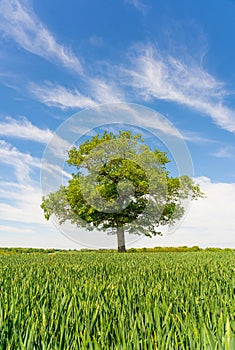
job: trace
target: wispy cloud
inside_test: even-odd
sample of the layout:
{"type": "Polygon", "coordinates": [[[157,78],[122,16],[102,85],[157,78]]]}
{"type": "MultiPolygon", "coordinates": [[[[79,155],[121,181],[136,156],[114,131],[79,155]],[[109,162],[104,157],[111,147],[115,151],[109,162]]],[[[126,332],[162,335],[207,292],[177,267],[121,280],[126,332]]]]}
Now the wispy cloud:
{"type": "MultiPolygon", "coordinates": [[[[34,186],[27,184],[16,187],[14,183],[9,182],[7,186],[6,183],[0,183],[0,196],[1,200],[0,207],[0,215],[1,219],[7,222],[20,222],[25,224],[28,223],[46,223],[43,217],[42,209],[40,209],[41,197],[41,191],[39,187],[34,185],[34,186]],[[8,197],[7,202],[3,199],[8,197]]],[[[14,232],[14,228],[12,231],[14,232]]]]}
{"type": "MultiPolygon", "coordinates": [[[[69,48],[59,43],[37,16],[32,7],[30,7],[28,2],[16,0],[0,0],[0,29],[6,37],[12,39],[21,47],[27,51],[32,53],[60,66],[68,69],[80,76],[82,88],[86,92],[82,92],[81,89],[69,89],[62,86],[50,83],[38,84],[29,84],[30,90],[37,99],[48,106],[55,106],[62,109],[69,108],[82,108],[91,107],[98,103],[118,102],[123,99],[123,95],[118,88],[117,85],[113,79],[100,79],[91,74],[87,74],[83,68],[79,59],[69,48]]],[[[103,39],[94,35],[90,40],[90,44],[99,46],[103,45],[103,39]]],[[[15,88],[13,83],[11,87],[15,88]]]]}
{"type": "Polygon", "coordinates": [[[36,15],[32,8],[17,0],[0,0],[0,30],[4,33],[6,37],[12,38],[19,46],[32,53],[42,57],[54,63],[55,62],[82,75],[83,73],[83,69],[80,61],[72,51],[58,42],[36,15]]]}
{"type": "Polygon", "coordinates": [[[226,146],[222,147],[217,150],[213,153],[211,154],[214,156],[218,158],[224,158],[231,159],[235,159],[235,148],[231,146],[226,146]]]}
{"type": "Polygon", "coordinates": [[[209,138],[204,136],[200,133],[192,131],[185,130],[181,130],[181,133],[184,139],[184,140],[195,143],[206,144],[214,144],[218,143],[218,141],[214,139],[209,138]]]}
{"type": "Polygon", "coordinates": [[[224,105],[223,101],[224,97],[227,93],[223,83],[219,81],[211,75],[202,67],[194,62],[186,63],[172,56],[162,54],[150,45],[149,46],[140,48],[132,57],[132,69],[122,69],[125,84],[129,86],[144,100],[158,99],[177,103],[191,108],[211,117],[216,124],[225,129],[231,132],[235,132],[235,112],[224,105]]]}
{"type": "Polygon", "coordinates": [[[16,178],[19,183],[29,183],[31,182],[30,175],[32,171],[33,168],[40,168],[41,164],[41,161],[37,158],[32,157],[29,153],[23,153],[21,152],[15,147],[3,140],[0,140],[0,163],[10,166],[14,169],[15,174],[16,178]]]}
{"type": "MultiPolygon", "coordinates": [[[[42,129],[34,125],[25,117],[17,120],[11,117],[6,117],[4,121],[0,122],[0,136],[5,138],[10,137],[14,139],[24,139],[29,141],[38,142],[47,145],[51,140],[50,150],[54,158],[66,158],[67,152],[71,147],[70,142],[60,137],[49,129],[42,129]]],[[[0,152],[2,152],[2,156],[7,152],[11,152],[13,153],[8,155],[16,156],[19,151],[4,140],[0,140],[0,152]]],[[[28,156],[22,153],[19,158],[20,159],[28,156]]],[[[37,161],[39,162],[39,158],[37,161]]]]}
{"type": "Polygon", "coordinates": [[[145,12],[146,10],[146,6],[142,1],[138,0],[125,0],[125,3],[129,4],[133,6],[138,10],[142,12],[145,12]]]}
{"type": "MultiPolygon", "coordinates": [[[[8,170],[8,174],[6,175],[4,181],[4,172],[2,173],[2,177],[0,183],[0,216],[2,220],[29,223],[45,223],[42,211],[40,207],[42,192],[37,179],[34,179],[35,175],[38,177],[39,170],[41,169],[42,163],[41,159],[34,157],[28,153],[24,153],[20,151],[15,147],[3,140],[0,140],[0,165],[3,170],[8,170]],[[11,176],[9,181],[9,168],[11,176]]],[[[62,176],[67,179],[70,178],[70,174],[54,164],[44,164],[44,170],[53,173],[53,178],[61,182],[62,176]]]]}
{"type": "Polygon", "coordinates": [[[112,103],[123,102],[125,99],[124,92],[119,89],[113,80],[111,80],[111,79],[107,81],[96,78],[91,78],[89,81],[89,87],[90,93],[94,98],[97,103],[112,103]]]}
{"type": "Polygon", "coordinates": [[[11,117],[6,117],[4,122],[0,122],[0,136],[5,136],[17,138],[25,139],[41,143],[47,144],[52,137],[53,135],[52,131],[47,128],[48,129],[41,129],[31,123],[28,119],[24,117],[19,120],[17,120],[11,117]]]}
{"type": "Polygon", "coordinates": [[[62,109],[71,108],[82,108],[91,107],[95,105],[95,101],[91,98],[87,96],[82,95],[77,89],[73,90],[66,89],[66,88],[60,85],[54,85],[49,82],[43,85],[39,85],[32,83],[29,85],[29,89],[37,99],[48,106],[53,106],[58,107],[62,109]]]}
{"type": "Polygon", "coordinates": [[[84,108],[93,107],[98,104],[120,102],[124,100],[124,95],[116,86],[112,81],[104,82],[106,81],[97,78],[87,77],[87,95],[83,94],[76,89],[69,89],[63,86],[54,84],[50,82],[47,82],[43,84],[30,83],[28,89],[38,100],[48,106],[52,106],[57,107],[63,110],[69,108],[73,108],[80,109],[84,108]]]}
{"type": "MultiPolygon", "coordinates": [[[[14,170],[14,174],[18,184],[24,185],[25,184],[32,184],[33,182],[31,175],[34,169],[41,169],[42,165],[42,159],[35,157],[28,153],[24,153],[20,151],[15,147],[10,144],[4,140],[0,140],[0,164],[9,166],[14,170]]],[[[55,164],[51,163],[50,164],[45,161],[44,164],[44,169],[47,171],[57,175],[61,178],[62,175],[66,178],[70,178],[72,176],[55,164]]],[[[54,145],[60,147],[65,147],[65,146],[58,137],[55,136],[54,145]]],[[[51,148],[53,159],[57,159],[54,157],[60,157],[60,151],[53,148],[51,148]]],[[[71,147],[67,147],[63,154],[63,160],[67,156],[67,150],[71,147]]]]}

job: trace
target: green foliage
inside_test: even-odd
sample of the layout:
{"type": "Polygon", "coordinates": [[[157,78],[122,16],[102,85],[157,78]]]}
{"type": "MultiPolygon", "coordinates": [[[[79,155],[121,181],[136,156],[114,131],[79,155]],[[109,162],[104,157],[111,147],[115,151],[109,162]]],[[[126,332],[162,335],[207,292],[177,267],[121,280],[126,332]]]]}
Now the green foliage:
{"type": "Polygon", "coordinates": [[[44,197],[41,206],[44,211],[45,218],[48,220],[53,213],[61,224],[68,220],[80,227],[84,227],[90,230],[96,229],[101,230],[112,230],[116,231],[118,227],[122,227],[126,232],[137,234],[143,234],[150,237],[160,233],[158,227],[174,223],[184,215],[182,200],[189,197],[196,199],[203,196],[199,186],[195,184],[191,178],[184,176],[173,178],[166,169],[166,165],[169,161],[165,152],[156,149],[152,150],[144,142],[141,135],[134,135],[129,131],[119,131],[118,134],[104,132],[102,135],[97,135],[86,141],[77,148],[73,147],[68,153],[67,164],[77,167],[77,173],[72,175],[67,187],[63,186],[56,192],[44,197]],[[113,155],[113,158],[105,158],[106,154],[113,155]],[[83,172],[84,167],[87,173],[83,172]]]}
{"type": "Polygon", "coordinates": [[[59,251],[58,249],[50,248],[45,249],[41,248],[31,248],[13,247],[0,247],[0,254],[16,254],[20,253],[22,254],[47,253],[54,253],[59,251]]]}
{"type": "Polygon", "coordinates": [[[235,349],[235,273],[234,252],[219,252],[201,251],[192,253],[131,253],[122,255],[110,253],[81,253],[77,252],[50,254],[17,254],[0,257],[0,349],[10,349],[85,350],[89,349],[138,350],[165,349],[174,350],[206,350],[210,349],[227,350],[235,349]]]}
{"type": "MultiPolygon", "coordinates": [[[[113,249],[98,249],[98,250],[86,248],[80,250],[72,249],[67,250],[65,249],[45,248],[47,249],[39,248],[5,247],[0,247],[0,254],[6,255],[9,254],[29,254],[42,253],[46,254],[65,253],[70,254],[76,252],[79,254],[89,252],[95,253],[93,252],[100,253],[114,253],[117,251],[113,249]]],[[[234,252],[235,254],[235,249],[229,248],[221,248],[211,247],[203,248],[196,246],[189,247],[185,246],[175,247],[167,247],[157,246],[159,247],[147,248],[131,248],[126,251],[130,253],[153,252],[194,252],[201,251],[208,252],[206,251],[215,252],[234,252]]]]}

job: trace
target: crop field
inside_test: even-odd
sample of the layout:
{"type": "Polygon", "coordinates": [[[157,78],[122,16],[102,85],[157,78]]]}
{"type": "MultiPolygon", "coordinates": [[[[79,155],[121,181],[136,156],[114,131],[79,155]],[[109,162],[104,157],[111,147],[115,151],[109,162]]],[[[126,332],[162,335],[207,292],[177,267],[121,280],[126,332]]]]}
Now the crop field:
{"type": "Polygon", "coordinates": [[[147,253],[89,253],[69,252],[65,253],[44,254],[44,253],[0,255],[0,349],[40,349],[51,350],[62,349],[121,349],[158,349],[165,350],[188,349],[192,350],[215,349],[235,349],[235,256],[232,252],[147,253]]]}

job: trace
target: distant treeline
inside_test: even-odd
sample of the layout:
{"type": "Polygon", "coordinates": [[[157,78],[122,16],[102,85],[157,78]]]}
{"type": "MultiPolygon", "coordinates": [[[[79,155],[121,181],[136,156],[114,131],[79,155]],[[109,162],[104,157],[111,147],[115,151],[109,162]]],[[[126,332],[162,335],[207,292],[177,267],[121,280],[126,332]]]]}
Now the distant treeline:
{"type": "MultiPolygon", "coordinates": [[[[216,252],[221,251],[228,251],[235,252],[235,248],[219,248],[213,247],[201,248],[198,246],[186,247],[188,246],[170,247],[166,247],[156,246],[158,247],[148,248],[145,247],[141,248],[133,248],[127,249],[127,253],[144,252],[188,252],[207,251],[212,251],[216,252]]],[[[99,252],[103,252],[107,251],[108,252],[113,251],[111,252],[116,252],[116,250],[110,250],[101,249],[97,250],[87,249],[81,249],[82,252],[95,252],[93,251],[99,252]]]]}
{"type": "MultiPolygon", "coordinates": [[[[111,252],[115,253],[118,251],[114,249],[97,249],[99,250],[85,248],[80,250],[72,249],[67,250],[65,249],[61,249],[49,248],[45,249],[41,248],[26,248],[16,247],[18,248],[12,247],[0,247],[0,254],[13,254],[20,253],[24,254],[37,253],[43,253],[47,254],[58,253],[69,253],[73,252],[82,253],[96,252],[100,253],[105,252],[111,252]]],[[[133,248],[127,249],[127,253],[131,253],[152,252],[186,252],[209,251],[216,252],[221,251],[228,251],[235,252],[235,248],[219,248],[213,247],[201,248],[198,246],[186,247],[188,246],[172,247],[166,247],[156,246],[158,247],[149,248],[143,247],[145,248],[133,248]]]]}

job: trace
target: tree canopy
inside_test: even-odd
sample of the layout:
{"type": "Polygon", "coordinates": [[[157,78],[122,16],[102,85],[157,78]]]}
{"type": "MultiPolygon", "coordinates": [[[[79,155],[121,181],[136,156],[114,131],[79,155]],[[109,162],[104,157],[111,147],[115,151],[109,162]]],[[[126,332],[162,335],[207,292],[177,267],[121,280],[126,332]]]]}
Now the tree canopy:
{"type": "Polygon", "coordinates": [[[188,198],[195,199],[204,196],[198,185],[188,176],[172,177],[166,167],[169,160],[166,153],[156,149],[151,149],[145,142],[140,133],[135,135],[130,131],[120,131],[116,134],[111,132],[96,135],[82,143],[80,146],[71,148],[68,152],[67,163],[77,169],[67,186],[62,186],[55,192],[43,197],[41,206],[47,221],[53,213],[62,225],[67,219],[72,223],[90,230],[96,229],[116,233],[118,241],[118,251],[125,251],[125,238],[124,231],[135,234],[141,234],[151,237],[161,233],[158,228],[165,225],[172,225],[183,216],[184,212],[183,200],[188,198]]]}

